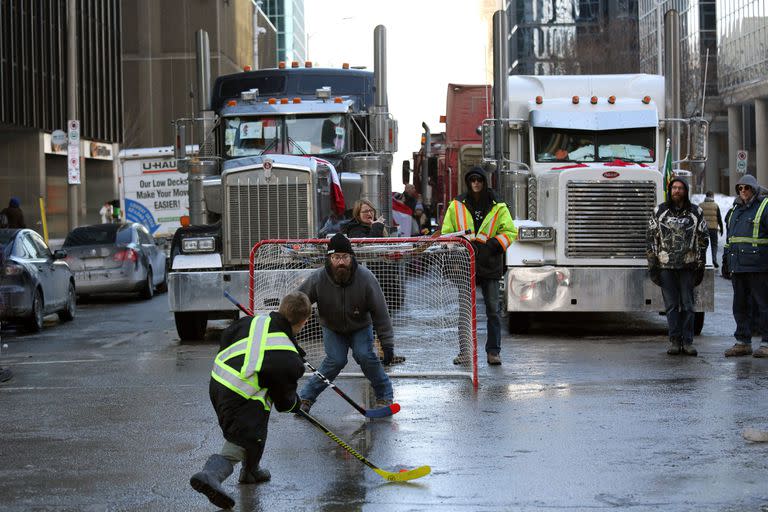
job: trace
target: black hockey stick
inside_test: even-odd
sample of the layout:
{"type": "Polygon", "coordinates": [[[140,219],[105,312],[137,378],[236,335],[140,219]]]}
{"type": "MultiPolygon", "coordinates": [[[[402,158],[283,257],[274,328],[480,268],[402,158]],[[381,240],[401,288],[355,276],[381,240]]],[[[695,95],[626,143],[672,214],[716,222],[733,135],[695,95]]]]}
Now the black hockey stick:
{"type": "MultiPolygon", "coordinates": [[[[381,418],[391,416],[400,411],[400,404],[394,403],[391,405],[373,409],[366,409],[358,404],[316,369],[308,361],[303,361],[305,366],[327,385],[331,387],[334,391],[351,405],[360,413],[365,416],[371,418],[381,418]]],[[[238,307],[244,313],[250,317],[254,315],[249,311],[225,290],[224,293],[225,297],[238,307]]]]}
{"type": "Polygon", "coordinates": [[[402,470],[399,472],[390,472],[379,468],[355,450],[312,416],[299,409],[296,414],[304,418],[317,428],[322,431],[329,437],[361,462],[373,470],[383,478],[389,481],[400,482],[416,479],[425,476],[431,472],[430,466],[423,466],[410,470],[402,470]]]}

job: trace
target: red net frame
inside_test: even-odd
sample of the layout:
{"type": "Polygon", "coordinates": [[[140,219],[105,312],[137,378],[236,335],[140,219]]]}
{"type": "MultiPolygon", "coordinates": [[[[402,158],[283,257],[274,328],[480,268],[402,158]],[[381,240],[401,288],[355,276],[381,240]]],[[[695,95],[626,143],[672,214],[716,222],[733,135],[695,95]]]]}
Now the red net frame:
{"type": "MultiPolygon", "coordinates": [[[[478,385],[476,317],[475,263],[474,250],[466,239],[459,237],[413,238],[376,238],[350,239],[358,262],[373,271],[380,283],[389,307],[395,336],[395,355],[405,355],[406,362],[388,367],[390,377],[448,377],[456,375],[469,376],[475,389],[478,385]],[[463,356],[461,365],[452,364],[457,348],[463,356]],[[430,321],[441,325],[430,325],[430,321]]],[[[259,241],[251,250],[249,261],[249,309],[258,314],[276,310],[283,295],[294,290],[314,270],[324,265],[329,239],[274,239],[259,241]]],[[[297,339],[307,353],[307,360],[318,368],[324,354],[320,332],[316,320],[310,320],[297,339]]],[[[356,368],[356,364],[348,364],[347,368],[356,368]]]]}

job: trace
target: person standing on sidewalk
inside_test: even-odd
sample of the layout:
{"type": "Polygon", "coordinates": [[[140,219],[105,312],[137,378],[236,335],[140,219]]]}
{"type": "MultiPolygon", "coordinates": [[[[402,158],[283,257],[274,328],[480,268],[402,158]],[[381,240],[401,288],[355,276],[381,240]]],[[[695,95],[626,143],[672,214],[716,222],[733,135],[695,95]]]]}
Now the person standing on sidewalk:
{"type": "Polygon", "coordinates": [[[653,282],[661,287],[669,330],[669,344],[666,354],[675,355],[682,353],[696,357],[697,351],[693,344],[695,311],[693,292],[703,279],[708,239],[707,225],[701,209],[690,202],[687,182],[679,178],[673,178],[668,185],[667,196],[668,200],[657,206],[650,218],[647,233],[647,258],[650,277],[653,282]]]}
{"type": "Polygon", "coordinates": [[[704,200],[699,206],[701,208],[708,227],[709,239],[713,264],[715,268],[719,267],[717,256],[718,250],[718,238],[723,232],[723,223],[719,207],[714,200],[714,195],[712,191],[707,191],[704,200]]]}
{"type": "Polygon", "coordinates": [[[734,335],[736,343],[723,354],[727,357],[751,355],[755,357],[768,357],[768,195],[760,194],[761,189],[755,177],[750,175],[744,175],[736,185],[737,199],[727,219],[728,235],[725,251],[734,292],[733,301],[733,314],[737,326],[734,335]],[[752,322],[755,309],[758,313],[758,328],[762,336],[760,347],[753,352],[751,340],[752,336],[752,322]]]}

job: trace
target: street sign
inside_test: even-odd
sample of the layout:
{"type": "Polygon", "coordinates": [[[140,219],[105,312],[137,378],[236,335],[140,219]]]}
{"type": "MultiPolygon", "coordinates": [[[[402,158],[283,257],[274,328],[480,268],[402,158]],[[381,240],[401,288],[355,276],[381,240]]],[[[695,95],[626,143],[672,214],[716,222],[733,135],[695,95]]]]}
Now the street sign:
{"type": "Polygon", "coordinates": [[[748,152],[744,150],[738,150],[736,157],[736,169],[739,174],[745,174],[747,169],[748,152]]]}
{"type": "Polygon", "coordinates": [[[68,184],[72,185],[81,183],[80,176],[80,124],[78,120],[69,120],[67,124],[68,152],[68,184]]]}

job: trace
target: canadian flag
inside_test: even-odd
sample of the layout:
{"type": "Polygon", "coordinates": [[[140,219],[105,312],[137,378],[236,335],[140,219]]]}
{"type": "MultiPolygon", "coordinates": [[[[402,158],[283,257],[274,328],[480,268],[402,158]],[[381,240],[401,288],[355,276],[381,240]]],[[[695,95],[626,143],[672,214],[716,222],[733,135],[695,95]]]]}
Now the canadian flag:
{"type": "Polygon", "coordinates": [[[329,161],[319,158],[315,158],[317,162],[321,163],[329,167],[331,179],[331,207],[334,213],[338,215],[343,215],[345,211],[345,201],[338,174],[334,166],[329,161]]]}
{"type": "Polygon", "coordinates": [[[408,237],[418,235],[418,233],[413,233],[413,221],[412,217],[413,211],[403,202],[397,199],[393,192],[392,197],[392,214],[393,220],[399,227],[398,232],[399,236],[404,236],[408,237]]]}

